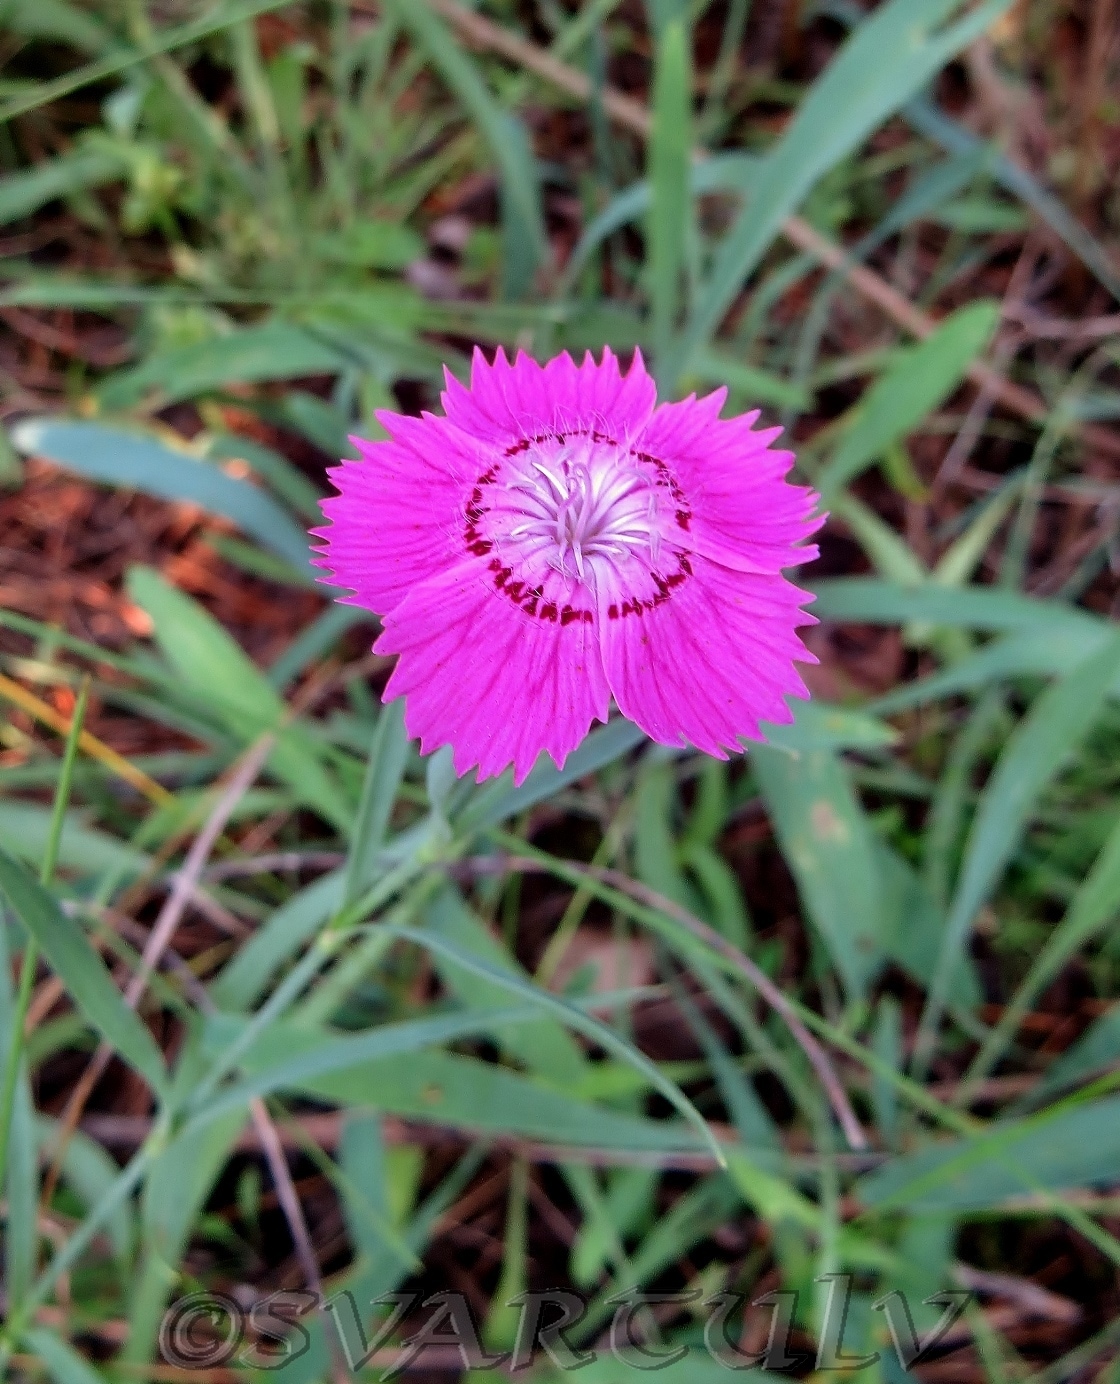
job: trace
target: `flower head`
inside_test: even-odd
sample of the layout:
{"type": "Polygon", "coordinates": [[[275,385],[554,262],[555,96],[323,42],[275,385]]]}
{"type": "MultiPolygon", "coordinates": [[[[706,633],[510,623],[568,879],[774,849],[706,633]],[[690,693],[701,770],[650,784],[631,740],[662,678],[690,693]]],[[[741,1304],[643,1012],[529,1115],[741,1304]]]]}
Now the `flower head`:
{"type": "Polygon", "coordinates": [[[500,350],[492,366],[476,351],[469,390],[448,374],[443,417],[378,414],[388,441],[353,440],[363,459],[344,462],[329,473],[340,493],[322,503],[331,525],[314,532],[324,540],[319,564],[354,595],[345,599],[380,614],[384,628],[374,651],[400,656],[383,696],[406,698],[405,724],[425,752],[450,743],[458,774],[476,765],[484,778],[513,765],[519,783],[545,749],[560,767],[596,720],[606,721],[612,694],[621,712],[663,745],[691,745],[722,758],[744,738],[761,739],[759,721],[791,721],[784,697],[808,695],[793,662],[811,660],[795,630],[813,619],[799,608],[808,598],[780,574],[817,554],[799,543],[817,528],[814,492],[784,482],[793,454],[768,448],[780,429],[751,431],[758,413],[721,421],[725,391],[656,407],[655,387],[638,354],[626,376],[608,349],[600,362],[561,355],[542,366],[522,354],[511,364],[500,350]]]}

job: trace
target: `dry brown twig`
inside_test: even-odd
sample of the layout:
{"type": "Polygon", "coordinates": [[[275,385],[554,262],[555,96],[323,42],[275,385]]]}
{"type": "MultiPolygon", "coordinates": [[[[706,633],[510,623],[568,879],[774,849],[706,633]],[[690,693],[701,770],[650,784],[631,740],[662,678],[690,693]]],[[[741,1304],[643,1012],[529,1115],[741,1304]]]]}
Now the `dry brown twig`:
{"type": "Polygon", "coordinates": [[[1078,320],[1064,319],[1046,316],[1024,303],[1009,305],[1004,314],[1020,324],[1030,337],[1040,340],[1052,340],[1065,342],[1076,341],[1090,342],[1113,336],[1120,337],[1120,314],[1099,315],[1078,320]]]}

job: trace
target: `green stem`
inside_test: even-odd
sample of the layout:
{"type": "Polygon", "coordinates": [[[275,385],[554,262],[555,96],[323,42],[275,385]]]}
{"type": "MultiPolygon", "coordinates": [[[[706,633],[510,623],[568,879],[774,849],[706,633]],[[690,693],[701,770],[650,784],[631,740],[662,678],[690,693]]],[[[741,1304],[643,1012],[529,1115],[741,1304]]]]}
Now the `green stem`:
{"type": "MultiPolygon", "coordinates": [[[[15,1093],[23,1047],[24,1030],[38,963],[38,946],[29,934],[24,948],[10,1035],[2,1091],[0,1095],[0,1187],[5,1184],[9,1140],[15,1093]]],[[[67,736],[53,808],[48,836],[40,871],[40,882],[47,888],[51,883],[56,865],[65,813],[69,800],[74,766],[88,699],[89,680],[86,676],[81,686],[67,736]]]]}

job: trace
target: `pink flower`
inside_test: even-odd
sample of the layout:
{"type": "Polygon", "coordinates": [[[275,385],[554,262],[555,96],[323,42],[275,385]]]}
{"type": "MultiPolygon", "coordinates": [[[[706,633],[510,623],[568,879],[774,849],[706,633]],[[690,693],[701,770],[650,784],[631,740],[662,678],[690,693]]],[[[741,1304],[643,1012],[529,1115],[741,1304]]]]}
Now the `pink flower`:
{"type": "Polygon", "coordinates": [[[363,460],[344,462],[329,473],[341,494],[322,503],[331,526],[315,530],[331,580],[355,592],[346,600],[380,614],[384,626],[374,652],[400,655],[383,698],[406,697],[406,727],[425,753],[450,743],[459,775],[477,764],[482,779],[513,765],[519,783],[545,749],[560,767],[596,720],[607,720],[610,700],[660,744],[693,747],[722,758],[744,738],[761,739],[759,721],[792,721],[785,696],[808,696],[793,661],[812,661],[795,630],[813,619],[799,608],[809,597],[784,579],[781,570],[816,556],[816,548],[797,546],[818,527],[814,492],[784,482],[794,456],[768,447],[780,430],[751,431],[757,413],[721,421],[725,390],[655,408],[655,387],[639,356],[624,377],[612,352],[577,366],[565,352],[542,367],[522,354],[511,364],[500,349],[492,366],[476,350],[469,390],[449,375],[442,403],[447,417],[378,414],[390,440],[372,443],[354,438],[363,460]]]}

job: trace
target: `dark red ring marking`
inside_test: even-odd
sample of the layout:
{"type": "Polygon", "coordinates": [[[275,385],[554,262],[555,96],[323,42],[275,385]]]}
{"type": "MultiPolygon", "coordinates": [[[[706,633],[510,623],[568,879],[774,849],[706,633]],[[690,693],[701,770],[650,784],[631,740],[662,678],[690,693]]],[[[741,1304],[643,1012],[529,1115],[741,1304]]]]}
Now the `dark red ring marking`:
{"type": "MultiPolygon", "coordinates": [[[[575,622],[594,623],[594,612],[565,604],[561,609],[552,601],[544,603],[544,595],[540,586],[527,591],[525,581],[509,582],[514,572],[495,556],[487,566],[493,577],[493,587],[527,615],[566,627],[575,622]]],[[[657,595],[648,599],[634,597],[608,607],[607,614],[610,619],[643,614],[664,603],[693,572],[686,554],[679,554],[677,571],[665,577],[651,570],[649,575],[657,587],[657,595]]],[[[502,464],[496,463],[479,476],[464,511],[464,546],[473,556],[487,556],[494,544],[480,535],[478,525],[490,509],[484,502],[483,487],[495,483],[502,464]]],[[[679,528],[687,533],[690,529],[692,514],[685,495],[667,463],[647,452],[630,452],[636,459],[653,468],[657,485],[667,488],[675,506],[674,516],[679,528]]],[[[505,450],[504,457],[509,458],[528,450],[530,446],[584,436],[597,443],[620,447],[616,440],[592,428],[548,432],[522,439],[505,450]]]]}

